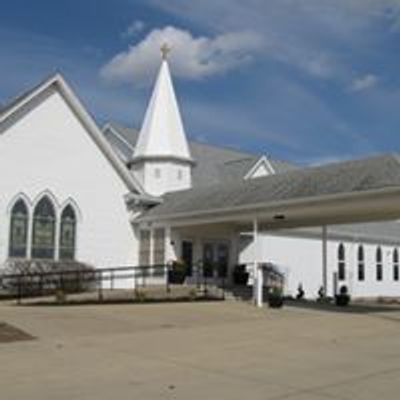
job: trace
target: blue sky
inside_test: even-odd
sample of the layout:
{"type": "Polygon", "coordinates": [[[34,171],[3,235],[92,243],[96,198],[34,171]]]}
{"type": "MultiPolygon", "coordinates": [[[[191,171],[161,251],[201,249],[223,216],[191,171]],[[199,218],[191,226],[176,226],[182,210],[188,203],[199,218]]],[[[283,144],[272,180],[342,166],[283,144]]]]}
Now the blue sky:
{"type": "Polygon", "coordinates": [[[0,17],[0,102],[5,102],[56,70],[61,71],[99,122],[114,120],[136,127],[140,125],[160,58],[158,49],[161,42],[168,41],[173,48],[170,61],[187,133],[191,138],[240,148],[302,163],[316,163],[362,156],[374,153],[400,151],[400,0],[168,0],[81,0],[3,1],[0,17]]]}

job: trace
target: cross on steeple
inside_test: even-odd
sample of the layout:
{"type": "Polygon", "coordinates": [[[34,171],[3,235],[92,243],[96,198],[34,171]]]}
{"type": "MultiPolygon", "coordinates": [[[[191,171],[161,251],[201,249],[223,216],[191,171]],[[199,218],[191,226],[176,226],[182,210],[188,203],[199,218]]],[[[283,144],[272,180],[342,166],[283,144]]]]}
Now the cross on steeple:
{"type": "Polygon", "coordinates": [[[167,43],[163,43],[160,49],[162,55],[162,59],[165,60],[166,60],[168,55],[171,51],[172,49],[167,43]]]}

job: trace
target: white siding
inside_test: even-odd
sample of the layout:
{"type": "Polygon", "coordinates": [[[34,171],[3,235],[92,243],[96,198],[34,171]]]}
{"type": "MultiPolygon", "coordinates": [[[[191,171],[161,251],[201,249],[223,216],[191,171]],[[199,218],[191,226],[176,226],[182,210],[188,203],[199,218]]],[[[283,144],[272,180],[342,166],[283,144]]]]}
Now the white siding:
{"type": "MultiPolygon", "coordinates": [[[[298,284],[302,284],[307,297],[316,299],[319,288],[322,284],[322,244],[321,239],[315,238],[294,237],[273,235],[263,235],[261,240],[262,256],[262,261],[275,263],[287,276],[286,290],[287,294],[296,296],[298,284]]],[[[376,250],[379,244],[363,244],[365,256],[365,281],[359,281],[357,271],[357,253],[359,242],[346,240],[342,242],[345,246],[346,264],[346,281],[339,281],[338,286],[347,285],[352,296],[355,297],[400,296],[400,281],[393,281],[393,269],[392,254],[394,247],[385,245],[381,245],[383,256],[383,281],[376,281],[376,250]]],[[[334,279],[334,273],[338,272],[337,252],[340,241],[334,240],[328,240],[328,295],[333,295],[334,279]]],[[[252,244],[248,244],[243,250],[240,256],[240,262],[253,262],[252,244]]]]}
{"type": "Polygon", "coordinates": [[[111,266],[136,264],[137,248],[135,236],[132,230],[123,197],[128,191],[125,185],[90,137],[83,126],[57,91],[14,124],[0,136],[0,264],[8,257],[9,206],[19,193],[25,194],[32,202],[36,202],[44,191],[49,191],[56,200],[57,213],[61,213],[61,206],[69,199],[73,199],[79,208],[77,235],[77,259],[98,266],[111,266]]]}

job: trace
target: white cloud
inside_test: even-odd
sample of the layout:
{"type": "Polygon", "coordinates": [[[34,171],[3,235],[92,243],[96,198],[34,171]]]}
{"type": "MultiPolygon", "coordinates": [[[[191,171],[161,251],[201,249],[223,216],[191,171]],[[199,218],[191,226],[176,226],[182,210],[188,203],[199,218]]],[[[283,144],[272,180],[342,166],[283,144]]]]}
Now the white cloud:
{"type": "Polygon", "coordinates": [[[198,79],[203,77],[225,72],[251,60],[253,55],[262,47],[262,41],[260,36],[249,31],[233,32],[224,33],[213,37],[201,36],[194,37],[189,31],[170,26],[160,29],[154,29],[141,41],[127,50],[118,54],[101,69],[101,77],[108,81],[115,82],[131,82],[141,85],[153,74],[160,61],[160,48],[163,43],[168,43],[172,48],[169,58],[173,67],[174,75],[189,79],[198,79]]]}
{"type": "Polygon", "coordinates": [[[146,26],[144,22],[140,20],[135,20],[128,26],[124,32],[122,32],[121,37],[125,39],[128,38],[130,38],[136,35],[144,30],[145,26],[146,26]]]}
{"type": "Polygon", "coordinates": [[[382,39],[382,33],[400,26],[400,0],[308,0],[304,1],[294,0],[205,0],[194,2],[183,0],[147,0],[164,11],[209,30],[219,32],[250,29],[262,36],[267,43],[272,43],[273,47],[264,47],[264,57],[281,62],[317,78],[329,78],[341,82],[345,88],[349,86],[348,78],[359,56],[365,54],[365,49],[376,47],[382,39]]]}
{"type": "Polygon", "coordinates": [[[369,89],[370,89],[375,86],[376,86],[379,81],[379,79],[376,75],[372,74],[367,74],[365,75],[354,79],[350,87],[350,91],[357,92],[363,91],[369,89]]]}

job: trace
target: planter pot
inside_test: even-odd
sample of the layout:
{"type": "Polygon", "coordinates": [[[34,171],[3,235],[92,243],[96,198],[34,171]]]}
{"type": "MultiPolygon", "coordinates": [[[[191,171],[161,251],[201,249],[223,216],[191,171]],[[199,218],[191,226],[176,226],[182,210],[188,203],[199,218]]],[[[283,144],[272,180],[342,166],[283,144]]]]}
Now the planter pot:
{"type": "Polygon", "coordinates": [[[335,303],[338,307],[339,306],[343,307],[348,305],[350,301],[350,296],[347,294],[340,294],[335,296],[335,303]]]}
{"type": "Polygon", "coordinates": [[[181,271],[170,270],[169,272],[168,270],[168,282],[171,284],[183,284],[185,280],[186,276],[185,272],[181,271]]]}
{"type": "Polygon", "coordinates": [[[249,277],[249,273],[245,272],[234,272],[233,275],[233,280],[235,285],[247,285],[249,277]]]}
{"type": "Polygon", "coordinates": [[[283,297],[281,296],[270,296],[269,295],[268,300],[269,307],[274,308],[279,308],[283,307],[284,301],[283,297]]]}

